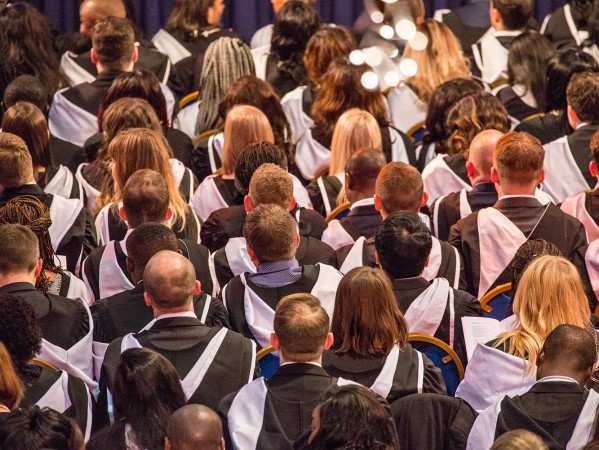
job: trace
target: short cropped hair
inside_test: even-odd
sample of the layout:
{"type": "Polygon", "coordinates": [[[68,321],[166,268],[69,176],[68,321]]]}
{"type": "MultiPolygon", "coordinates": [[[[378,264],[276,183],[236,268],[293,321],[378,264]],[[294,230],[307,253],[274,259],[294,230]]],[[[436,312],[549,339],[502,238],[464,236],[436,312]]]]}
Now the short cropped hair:
{"type": "Polygon", "coordinates": [[[34,270],[38,262],[40,256],[38,239],[35,233],[25,226],[18,224],[2,224],[0,227],[0,274],[30,273],[34,270]]]}
{"type": "Polygon", "coordinates": [[[297,242],[298,230],[297,223],[291,214],[280,206],[275,204],[261,204],[256,207],[247,215],[243,230],[243,234],[246,240],[247,244],[255,254],[259,262],[273,262],[293,259],[297,250],[297,242]]]}
{"type": "Polygon", "coordinates": [[[109,17],[96,22],[92,31],[92,45],[96,53],[99,62],[106,68],[113,70],[123,70],[131,61],[134,50],[135,37],[133,28],[128,20],[123,18],[109,17]]]}
{"type": "Polygon", "coordinates": [[[431,252],[432,244],[431,232],[416,213],[409,211],[400,211],[391,214],[380,224],[375,236],[375,245],[381,268],[393,279],[410,278],[420,276],[424,269],[426,260],[431,252]]]}
{"type": "Polygon", "coordinates": [[[126,241],[127,255],[137,266],[145,267],[150,259],[159,251],[168,250],[174,252],[178,252],[178,241],[174,232],[167,226],[157,223],[148,222],[140,225],[135,228],[128,237],[126,241]]]}
{"type": "Polygon", "coordinates": [[[534,11],[534,0],[491,0],[492,7],[493,7],[499,11],[501,18],[505,27],[510,30],[516,30],[524,28],[528,23],[534,11]]]}
{"type": "Polygon", "coordinates": [[[316,360],[321,356],[329,329],[330,320],[326,311],[321,305],[319,299],[308,293],[299,293],[286,296],[280,300],[276,307],[274,321],[274,331],[280,343],[282,352],[287,360],[295,362],[306,362],[316,360]]]}
{"type": "Polygon", "coordinates": [[[599,131],[596,131],[592,136],[590,142],[590,147],[591,155],[597,166],[599,169],[599,131]]]}
{"type": "Polygon", "coordinates": [[[9,83],[4,91],[3,104],[4,108],[6,109],[18,102],[23,101],[33,104],[39,108],[44,114],[47,113],[48,107],[48,94],[43,83],[35,77],[31,75],[21,75],[9,83]]]}
{"type": "Polygon", "coordinates": [[[237,190],[243,195],[247,195],[251,179],[254,173],[262,164],[269,163],[275,164],[285,170],[288,170],[288,160],[284,150],[276,144],[264,141],[251,142],[245,145],[238,158],[235,170],[235,182],[237,190]]]}
{"type": "Polygon", "coordinates": [[[379,149],[362,149],[353,154],[348,160],[345,165],[345,172],[351,176],[352,182],[352,190],[357,191],[371,190],[374,189],[378,175],[386,164],[386,158],[383,152],[379,149]]]}
{"type": "Polygon", "coordinates": [[[567,87],[566,94],[568,105],[575,111],[577,116],[582,122],[586,122],[590,124],[599,124],[599,73],[591,71],[578,73],[573,75],[567,87]]]}
{"type": "Polygon", "coordinates": [[[573,325],[567,324],[563,324],[557,326],[547,337],[544,343],[542,351],[545,353],[545,361],[563,365],[568,365],[572,369],[578,371],[584,371],[594,366],[597,357],[596,336],[591,335],[589,330],[573,325]]]}
{"type": "Polygon", "coordinates": [[[377,178],[375,190],[381,201],[384,211],[389,214],[395,212],[405,210],[416,212],[419,210],[423,193],[423,183],[422,178],[417,169],[410,165],[402,162],[393,162],[386,165],[380,172],[377,178]]]}
{"type": "Polygon", "coordinates": [[[494,165],[501,183],[521,185],[536,182],[539,180],[543,167],[545,152],[539,140],[535,137],[525,132],[508,132],[497,141],[494,156],[494,165]]]}
{"type": "Polygon", "coordinates": [[[155,171],[148,169],[142,169],[137,171],[129,177],[123,189],[123,207],[125,211],[130,228],[135,228],[141,224],[148,222],[156,222],[160,223],[164,222],[169,205],[169,192],[165,181],[161,174],[155,171]]]}
{"type": "Polygon", "coordinates": [[[253,207],[262,204],[275,204],[288,211],[293,197],[293,183],[287,171],[272,163],[267,163],[259,167],[255,172],[250,182],[249,195],[253,207]]]}
{"type": "Polygon", "coordinates": [[[5,188],[12,188],[21,186],[33,180],[33,170],[32,159],[26,144],[24,140],[14,134],[3,132],[0,136],[0,184],[5,188]]]}

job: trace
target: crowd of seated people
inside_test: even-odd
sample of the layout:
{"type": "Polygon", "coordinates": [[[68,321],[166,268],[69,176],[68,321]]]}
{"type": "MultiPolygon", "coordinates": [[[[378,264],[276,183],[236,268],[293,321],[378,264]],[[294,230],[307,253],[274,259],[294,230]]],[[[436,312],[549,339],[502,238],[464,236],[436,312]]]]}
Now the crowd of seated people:
{"type": "Polygon", "coordinates": [[[599,449],[599,306],[599,4],[593,0],[569,0],[540,23],[533,0],[471,0],[455,10],[428,11],[423,0],[368,0],[354,29],[323,22],[312,0],[273,0],[274,24],[259,29],[251,40],[222,26],[225,0],[175,0],[168,20],[150,40],[137,24],[133,0],[84,0],[80,6],[80,33],[57,34],[42,13],[26,2],[0,6],[0,449],[234,450],[361,449],[380,450],[599,449]],[[418,66],[416,72],[369,82],[391,62],[418,66]],[[409,21],[415,36],[404,40],[400,21],[409,21]]]}

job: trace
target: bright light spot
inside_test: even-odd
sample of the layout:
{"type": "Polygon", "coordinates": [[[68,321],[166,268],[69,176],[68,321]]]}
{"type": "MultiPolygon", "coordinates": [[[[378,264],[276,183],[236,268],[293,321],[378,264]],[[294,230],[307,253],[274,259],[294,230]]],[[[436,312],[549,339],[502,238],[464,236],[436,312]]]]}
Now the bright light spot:
{"type": "Polygon", "coordinates": [[[349,58],[350,62],[355,65],[360,65],[364,63],[365,59],[364,53],[360,50],[354,50],[350,53],[349,58]]]}
{"type": "Polygon", "coordinates": [[[409,41],[409,45],[415,50],[420,51],[425,50],[425,49],[428,44],[428,40],[425,34],[421,32],[416,32],[416,33],[413,38],[409,41]]]}
{"type": "Polygon", "coordinates": [[[370,71],[368,71],[363,74],[361,78],[361,82],[364,87],[369,90],[373,90],[376,89],[379,83],[379,80],[377,76],[374,72],[370,71]]]}
{"type": "Polygon", "coordinates": [[[401,19],[396,25],[395,29],[398,35],[401,39],[408,40],[412,39],[416,33],[416,28],[415,24],[411,21],[406,19],[401,19]]]}
{"type": "Polygon", "coordinates": [[[401,61],[399,65],[399,69],[403,75],[407,77],[411,77],[415,75],[416,74],[418,70],[418,66],[415,60],[414,60],[410,58],[406,58],[401,61]]]}
{"type": "Polygon", "coordinates": [[[385,3],[392,4],[397,2],[399,0],[383,0],[385,3]]]}
{"type": "Polygon", "coordinates": [[[383,12],[376,10],[372,12],[370,17],[371,17],[372,22],[379,24],[383,22],[384,18],[383,12]]]}
{"type": "Polygon", "coordinates": [[[392,59],[396,58],[399,54],[399,50],[398,48],[394,48],[394,49],[389,56],[390,56],[391,60],[392,59]]]}
{"type": "Polygon", "coordinates": [[[365,57],[365,61],[370,67],[375,67],[381,64],[383,57],[382,53],[378,47],[368,47],[363,52],[365,57]]]}
{"type": "Polygon", "coordinates": [[[394,29],[390,26],[388,25],[382,25],[379,31],[380,36],[385,39],[392,39],[395,33],[394,29]]]}
{"type": "Polygon", "coordinates": [[[400,80],[400,76],[397,72],[393,71],[391,71],[386,73],[384,77],[384,81],[388,86],[393,87],[397,86],[399,84],[400,80]]]}

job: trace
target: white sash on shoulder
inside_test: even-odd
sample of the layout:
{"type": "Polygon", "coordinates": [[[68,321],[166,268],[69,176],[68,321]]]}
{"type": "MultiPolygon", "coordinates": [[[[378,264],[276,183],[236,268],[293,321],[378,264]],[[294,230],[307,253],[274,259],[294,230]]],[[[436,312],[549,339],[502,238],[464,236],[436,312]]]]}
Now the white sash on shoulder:
{"type": "MultiPolygon", "coordinates": [[[[60,196],[69,199],[75,182],[74,177],[72,173],[67,167],[60,165],[57,172],[47,185],[45,186],[44,191],[49,194],[60,196]]],[[[80,200],[84,200],[82,194],[80,191],[80,200]]]]}
{"type": "Polygon", "coordinates": [[[229,239],[225,247],[225,252],[229,266],[233,275],[237,276],[247,272],[252,273],[256,273],[256,268],[247,251],[246,242],[245,238],[241,237],[229,239]]]}
{"type": "Polygon", "coordinates": [[[303,97],[304,91],[309,88],[306,86],[300,86],[286,94],[281,101],[281,105],[291,128],[291,143],[297,143],[304,132],[314,126],[314,121],[307,115],[303,112],[303,97]]]}
{"type": "Polygon", "coordinates": [[[185,133],[189,137],[193,140],[196,136],[195,130],[196,124],[199,108],[199,101],[194,101],[186,106],[178,112],[176,117],[173,123],[173,128],[177,129],[185,133]]]}
{"type": "Polygon", "coordinates": [[[392,89],[387,95],[391,118],[391,122],[394,127],[406,133],[414,126],[426,119],[427,109],[426,105],[422,102],[410,87],[403,83],[392,89]]]}
{"type": "Polygon", "coordinates": [[[87,181],[83,175],[82,171],[84,167],[88,165],[88,163],[83,163],[78,166],[75,176],[79,182],[85,195],[85,199],[84,199],[86,207],[92,211],[95,211],[97,208],[97,200],[100,195],[100,191],[93,186],[87,181]]]}
{"type": "Polygon", "coordinates": [[[101,260],[99,271],[99,288],[100,298],[105,298],[134,288],[134,286],[123,272],[118,264],[115,247],[117,245],[122,245],[120,241],[109,241],[106,245],[101,260]]]}
{"type": "Polygon", "coordinates": [[[164,29],[160,29],[152,38],[152,42],[159,51],[168,56],[173,65],[186,58],[192,55],[180,42],[164,29]]]}
{"type": "Polygon", "coordinates": [[[297,204],[302,207],[310,209],[314,209],[308,193],[306,189],[298,178],[294,174],[288,173],[293,183],[293,194],[297,204]]]}
{"type": "Polygon", "coordinates": [[[303,177],[308,180],[313,180],[318,172],[329,165],[330,161],[330,150],[323,146],[312,137],[311,129],[307,129],[301,137],[297,145],[295,158],[297,166],[303,177]]]}
{"type": "Polygon", "coordinates": [[[348,253],[342,265],[339,270],[343,274],[347,274],[351,270],[355,268],[364,266],[363,256],[364,246],[366,239],[365,237],[359,237],[356,241],[348,253]]]}
{"type": "MultiPolygon", "coordinates": [[[[422,333],[430,336],[434,336],[442,320],[446,308],[449,302],[451,310],[454,302],[454,294],[447,280],[442,278],[437,278],[432,281],[430,286],[415,299],[404,314],[410,333],[422,333]]],[[[451,317],[450,324],[450,340],[449,345],[453,348],[453,337],[454,321],[451,317]]]]}
{"type": "Polygon", "coordinates": [[[432,244],[431,251],[429,254],[429,260],[428,264],[424,269],[422,275],[426,280],[430,281],[434,280],[437,276],[439,271],[442,259],[442,253],[440,241],[436,238],[432,236],[432,244]]]}
{"type": "Polygon", "coordinates": [[[255,76],[262,80],[266,80],[266,72],[267,60],[270,53],[270,43],[268,44],[257,48],[251,49],[252,58],[253,58],[255,69],[255,76]]]}
{"type": "Polygon", "coordinates": [[[98,132],[97,116],[89,112],[66,99],[63,93],[66,88],[57,92],[54,97],[49,113],[48,120],[48,126],[52,135],[64,141],[69,142],[80,147],[83,147],[87,139],[98,132]]]}
{"type": "Polygon", "coordinates": [[[593,218],[589,213],[585,206],[586,200],[586,192],[584,191],[569,197],[562,203],[560,207],[563,211],[579,220],[583,223],[586,233],[588,242],[590,243],[598,239],[599,239],[599,227],[593,218]]]}
{"type": "Polygon", "coordinates": [[[68,271],[64,270],[62,275],[64,283],[65,278],[68,278],[69,282],[69,286],[67,292],[65,296],[70,299],[74,300],[79,298],[90,307],[93,303],[93,299],[91,293],[85,282],[68,271]]]}
{"type": "Polygon", "coordinates": [[[422,175],[424,187],[424,191],[429,194],[429,198],[426,204],[430,207],[436,199],[442,196],[453,192],[457,192],[464,188],[468,190],[472,190],[472,187],[456,175],[454,171],[448,166],[444,160],[446,155],[439,154],[423,170],[422,175]]]}
{"type": "Polygon", "coordinates": [[[567,135],[561,138],[544,145],[545,153],[544,165],[545,173],[545,178],[543,182],[543,190],[553,198],[558,203],[562,202],[569,196],[581,191],[586,190],[590,187],[577,165],[572,155],[568,142],[567,135]]]}
{"type": "Polygon", "coordinates": [[[59,196],[53,196],[51,205],[50,206],[50,216],[53,224],[49,227],[49,232],[53,248],[56,251],[63,238],[71,228],[73,224],[78,217],[83,208],[83,202],[78,199],[69,199],[59,196]]]}
{"type": "Polygon", "coordinates": [[[482,80],[487,83],[491,84],[503,78],[507,78],[508,49],[505,48],[495,36],[495,29],[489,28],[485,34],[480,38],[478,43],[481,47],[480,52],[477,43],[472,45],[472,49],[474,60],[480,71],[482,80]]]}
{"type": "Polygon", "coordinates": [[[215,151],[221,160],[222,162],[222,153],[224,142],[224,133],[221,133],[208,137],[207,148],[211,170],[213,173],[217,171],[220,166],[217,165],[215,151]]]}
{"type": "Polygon", "coordinates": [[[224,199],[218,189],[214,181],[215,175],[208,177],[202,181],[191,198],[190,203],[201,219],[205,221],[209,217],[211,213],[219,209],[228,207],[229,206],[224,199]]]}
{"type": "Polygon", "coordinates": [[[381,371],[370,389],[385,398],[388,396],[392,388],[399,358],[400,350],[399,346],[395,345],[387,356],[381,371]]]}
{"type": "Polygon", "coordinates": [[[460,201],[460,218],[463,218],[462,219],[466,217],[472,213],[472,209],[468,201],[467,194],[468,190],[464,187],[460,192],[459,203],[460,201]]]}
{"type": "Polygon", "coordinates": [[[227,421],[233,448],[236,450],[249,450],[256,449],[257,444],[264,419],[264,414],[268,390],[264,378],[261,377],[246,385],[240,390],[233,400],[227,415],[227,421]]]}
{"type": "Polygon", "coordinates": [[[321,241],[331,246],[335,250],[339,249],[339,248],[344,246],[353,244],[354,240],[350,234],[346,230],[343,226],[340,221],[335,219],[330,222],[327,227],[322,234],[321,241]]]}
{"type": "Polygon", "coordinates": [[[585,255],[585,262],[591,285],[596,297],[599,298],[599,240],[591,242],[587,248],[585,255]]]}
{"type": "Polygon", "coordinates": [[[68,80],[70,86],[75,86],[85,82],[92,83],[96,78],[90,73],[78,64],[74,60],[78,55],[72,52],[66,51],[61,57],[60,66],[60,70],[68,80]]]}
{"type": "Polygon", "coordinates": [[[589,389],[589,393],[574,429],[573,433],[566,447],[566,450],[577,450],[586,446],[592,439],[593,426],[595,421],[596,412],[599,405],[599,393],[593,389],[589,389]]]}
{"type": "Polygon", "coordinates": [[[411,164],[410,163],[404,141],[398,131],[393,128],[389,128],[390,136],[392,144],[391,151],[391,158],[393,162],[403,162],[407,164],[411,164]]]}

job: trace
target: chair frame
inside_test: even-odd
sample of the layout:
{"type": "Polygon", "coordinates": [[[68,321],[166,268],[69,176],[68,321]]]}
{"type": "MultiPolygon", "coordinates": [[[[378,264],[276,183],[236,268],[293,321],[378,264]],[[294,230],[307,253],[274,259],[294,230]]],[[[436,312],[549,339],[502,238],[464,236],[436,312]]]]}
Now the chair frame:
{"type": "Polygon", "coordinates": [[[448,353],[449,360],[446,361],[447,357],[443,358],[443,362],[446,363],[451,360],[453,360],[458,370],[458,376],[460,381],[462,381],[464,377],[464,367],[459,357],[456,353],[448,344],[441,340],[435,337],[419,333],[410,333],[408,336],[408,342],[423,342],[435,345],[443,350],[448,353]]]}
{"type": "Polygon", "coordinates": [[[33,365],[50,370],[54,372],[58,372],[60,370],[48,362],[38,358],[33,358],[31,362],[33,365]]]}
{"type": "Polygon", "coordinates": [[[188,105],[196,100],[199,96],[199,91],[195,91],[193,92],[188,94],[183,97],[179,102],[179,110],[183,109],[184,108],[188,105]]]}
{"type": "Polygon", "coordinates": [[[425,126],[425,121],[423,120],[413,125],[406,133],[406,135],[413,141],[411,142],[415,142],[414,134],[425,126]]]}
{"type": "Polygon", "coordinates": [[[483,295],[483,296],[480,300],[481,309],[488,313],[492,311],[492,307],[488,303],[494,298],[499,295],[512,289],[512,283],[511,282],[503,284],[497,286],[483,295]]]}
{"type": "Polygon", "coordinates": [[[276,351],[276,349],[271,345],[267,345],[269,346],[263,348],[256,353],[256,360],[258,361],[265,357],[267,355],[276,351]]]}
{"type": "Polygon", "coordinates": [[[334,221],[338,215],[342,212],[350,208],[351,204],[351,202],[347,201],[343,203],[334,208],[329,215],[325,218],[326,223],[330,223],[333,219],[334,221]]]}

